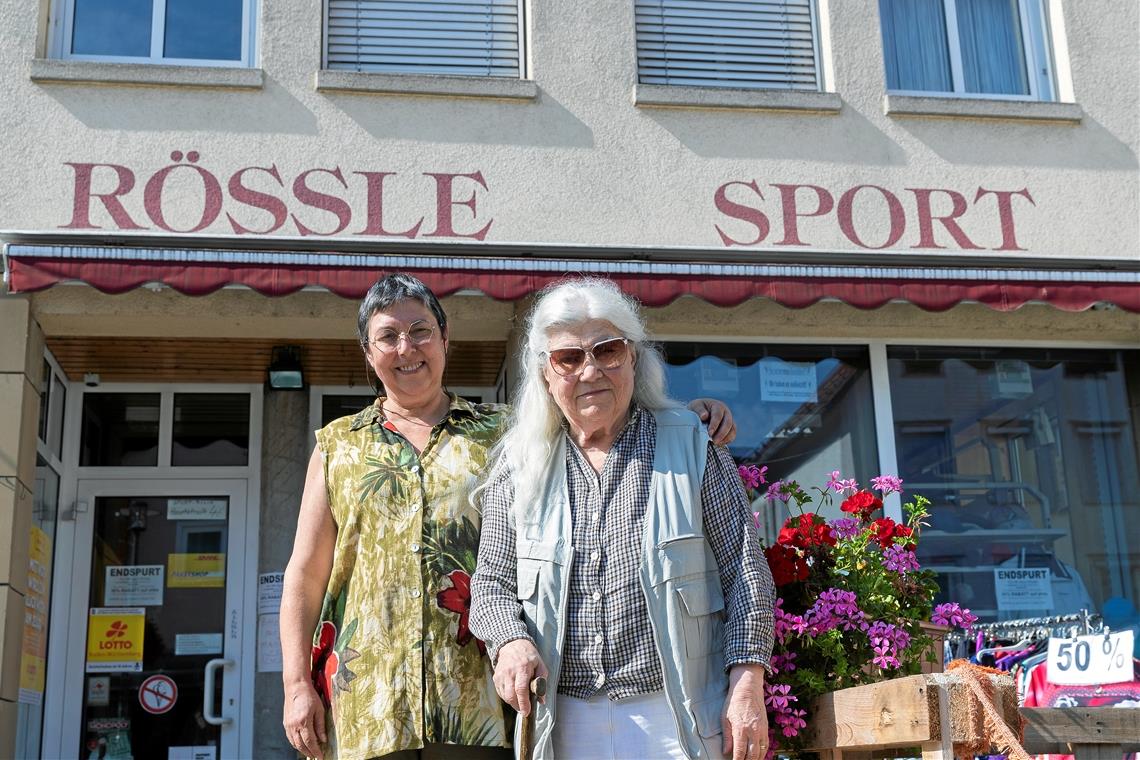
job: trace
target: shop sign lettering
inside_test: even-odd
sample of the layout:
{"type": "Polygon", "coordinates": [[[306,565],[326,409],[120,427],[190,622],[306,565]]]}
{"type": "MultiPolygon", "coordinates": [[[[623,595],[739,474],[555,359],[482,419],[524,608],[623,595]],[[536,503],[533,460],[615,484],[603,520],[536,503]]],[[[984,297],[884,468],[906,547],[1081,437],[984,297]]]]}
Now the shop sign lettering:
{"type": "Polygon", "coordinates": [[[478,200],[489,188],[481,172],[424,172],[416,176],[429,178],[430,193],[419,200],[426,210],[414,222],[395,225],[385,217],[386,200],[394,193],[409,193],[409,178],[392,171],[358,171],[335,166],[307,168],[292,175],[274,163],[264,166],[248,166],[220,174],[206,168],[198,151],[171,152],[171,163],[146,176],[126,166],[112,163],[64,162],[73,174],[71,220],[60,229],[104,229],[108,223],[118,230],[155,230],[183,234],[202,232],[220,221],[235,235],[268,235],[280,232],[311,236],[357,235],[371,237],[484,239],[495,220],[481,217],[478,200]],[[177,186],[181,193],[171,193],[172,184],[177,186]],[[363,194],[363,203],[354,204],[363,194]]]}
{"type": "Polygon", "coordinates": [[[712,200],[722,218],[713,225],[724,247],[769,245],[778,246],[813,246],[800,221],[816,217],[838,228],[840,235],[859,248],[877,250],[894,248],[1026,251],[1017,241],[1016,214],[1036,204],[1028,189],[999,189],[980,186],[966,193],[947,188],[906,188],[899,192],[874,184],[860,184],[837,192],[814,184],[771,184],[762,186],[754,179],[745,181],[735,180],[719,185],[712,200]],[[968,219],[971,229],[993,229],[989,239],[968,235],[962,224],[968,219]],[[780,220],[779,240],[772,229],[772,216],[780,220]]]}

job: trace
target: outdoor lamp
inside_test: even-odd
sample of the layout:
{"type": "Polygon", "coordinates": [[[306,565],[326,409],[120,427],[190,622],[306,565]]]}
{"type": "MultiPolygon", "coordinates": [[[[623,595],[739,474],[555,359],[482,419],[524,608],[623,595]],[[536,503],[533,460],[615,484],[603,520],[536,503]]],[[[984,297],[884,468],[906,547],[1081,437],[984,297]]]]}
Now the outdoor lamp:
{"type": "Polygon", "coordinates": [[[302,365],[300,359],[300,349],[296,346],[276,346],[272,348],[271,362],[268,368],[268,387],[277,390],[303,390],[305,386],[302,365]]]}

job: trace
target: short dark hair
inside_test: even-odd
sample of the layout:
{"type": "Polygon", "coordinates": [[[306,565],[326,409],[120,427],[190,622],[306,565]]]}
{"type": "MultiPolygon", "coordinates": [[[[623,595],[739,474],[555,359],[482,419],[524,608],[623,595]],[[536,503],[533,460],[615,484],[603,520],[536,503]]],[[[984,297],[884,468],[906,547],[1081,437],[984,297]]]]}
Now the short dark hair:
{"type": "Polygon", "coordinates": [[[382,278],[373,284],[360,303],[358,314],[358,337],[362,347],[366,347],[369,339],[368,330],[371,317],[377,312],[386,309],[399,302],[409,300],[418,301],[431,311],[445,336],[448,325],[446,315],[439,300],[432,290],[416,277],[403,273],[393,273],[382,278]]]}

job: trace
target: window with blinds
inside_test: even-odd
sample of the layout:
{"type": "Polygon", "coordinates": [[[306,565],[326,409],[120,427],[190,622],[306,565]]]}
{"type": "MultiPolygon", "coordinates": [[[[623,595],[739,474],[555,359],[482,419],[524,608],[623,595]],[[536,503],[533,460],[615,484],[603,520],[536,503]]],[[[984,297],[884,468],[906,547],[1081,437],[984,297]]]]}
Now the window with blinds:
{"type": "Polygon", "coordinates": [[[520,23],[519,0],[326,0],[326,69],[368,72],[459,75],[520,78],[520,23]]]}
{"type": "Polygon", "coordinates": [[[817,25],[813,0],[635,0],[639,81],[644,84],[719,87],[812,90],[821,90],[816,41],[817,25]]]}

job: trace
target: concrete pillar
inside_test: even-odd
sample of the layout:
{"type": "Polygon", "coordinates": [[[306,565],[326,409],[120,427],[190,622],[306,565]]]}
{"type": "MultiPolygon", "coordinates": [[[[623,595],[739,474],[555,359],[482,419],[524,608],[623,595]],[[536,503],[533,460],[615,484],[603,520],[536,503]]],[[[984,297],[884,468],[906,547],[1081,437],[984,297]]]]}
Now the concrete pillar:
{"type": "Polygon", "coordinates": [[[36,445],[44,345],[42,332],[31,316],[28,299],[0,295],[0,757],[14,757],[17,710],[28,563],[29,532],[32,522],[36,445]]]}
{"type": "MultiPolygon", "coordinates": [[[[267,390],[264,400],[259,551],[259,573],[282,572],[290,558],[313,433],[308,429],[309,393],[267,390]]],[[[294,758],[296,753],[287,742],[282,726],[283,692],[281,672],[256,674],[253,698],[255,702],[254,753],[257,758],[294,758]]]]}

